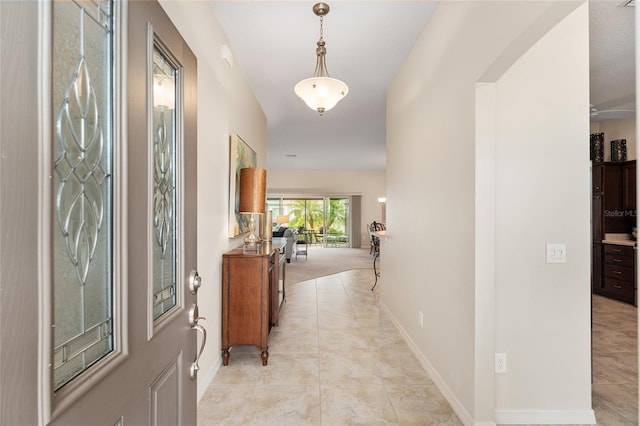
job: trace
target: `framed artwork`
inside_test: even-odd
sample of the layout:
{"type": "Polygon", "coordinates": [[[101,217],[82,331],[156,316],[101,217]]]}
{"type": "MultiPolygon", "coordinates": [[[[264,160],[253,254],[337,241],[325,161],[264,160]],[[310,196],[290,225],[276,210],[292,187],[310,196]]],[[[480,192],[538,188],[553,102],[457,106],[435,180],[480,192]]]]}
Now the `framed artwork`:
{"type": "Polygon", "coordinates": [[[244,233],[249,232],[249,215],[239,215],[239,205],[240,197],[239,190],[240,170],[244,168],[257,166],[257,157],[255,152],[236,134],[232,134],[230,138],[230,166],[229,189],[229,238],[233,238],[244,233]]]}

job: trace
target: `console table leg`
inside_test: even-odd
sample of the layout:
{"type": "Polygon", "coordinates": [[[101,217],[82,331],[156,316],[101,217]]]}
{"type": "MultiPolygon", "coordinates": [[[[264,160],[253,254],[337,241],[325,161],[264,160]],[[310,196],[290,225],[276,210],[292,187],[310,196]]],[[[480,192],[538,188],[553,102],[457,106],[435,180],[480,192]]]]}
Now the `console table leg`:
{"type": "Polygon", "coordinates": [[[223,366],[227,366],[229,361],[229,356],[230,356],[228,348],[223,350],[222,358],[223,362],[223,366]]]}
{"type": "Polygon", "coordinates": [[[262,364],[264,366],[266,366],[268,362],[268,357],[269,355],[267,350],[263,350],[261,354],[262,364]]]}

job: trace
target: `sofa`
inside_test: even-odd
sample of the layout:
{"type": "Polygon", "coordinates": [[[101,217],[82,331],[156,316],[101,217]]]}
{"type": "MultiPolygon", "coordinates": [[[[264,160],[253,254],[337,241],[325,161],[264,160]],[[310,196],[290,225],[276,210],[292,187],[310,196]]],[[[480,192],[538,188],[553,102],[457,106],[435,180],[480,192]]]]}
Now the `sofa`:
{"type": "Polygon", "coordinates": [[[286,242],[285,253],[287,263],[290,263],[292,256],[295,255],[295,242],[297,238],[297,234],[296,230],[291,228],[285,227],[280,227],[271,233],[273,237],[282,237],[286,238],[286,242]]]}

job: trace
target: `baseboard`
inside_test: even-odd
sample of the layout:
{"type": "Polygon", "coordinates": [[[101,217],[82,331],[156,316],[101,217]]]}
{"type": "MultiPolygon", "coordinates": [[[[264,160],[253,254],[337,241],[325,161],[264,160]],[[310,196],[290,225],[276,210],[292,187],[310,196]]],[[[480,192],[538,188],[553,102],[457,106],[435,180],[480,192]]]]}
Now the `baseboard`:
{"type": "Polygon", "coordinates": [[[204,395],[206,391],[213,381],[216,375],[222,364],[222,359],[223,358],[219,357],[204,377],[198,375],[197,395],[197,399],[198,403],[204,395]],[[202,380],[199,378],[202,377],[202,380]]]}
{"type": "Polygon", "coordinates": [[[462,404],[448,386],[430,362],[418,348],[404,328],[385,305],[384,302],[380,301],[380,306],[387,315],[407,343],[411,350],[436,386],[465,426],[495,426],[495,423],[485,422],[474,423],[473,419],[462,404]]]}
{"type": "Polygon", "coordinates": [[[530,424],[552,424],[556,425],[567,424],[583,424],[596,425],[595,414],[593,410],[495,410],[495,418],[497,424],[519,424],[523,425],[530,424]]]}
{"type": "Polygon", "coordinates": [[[591,425],[596,425],[595,414],[593,410],[494,410],[495,423],[486,421],[476,422],[448,386],[429,361],[419,349],[406,331],[385,305],[383,301],[380,301],[380,307],[387,315],[406,342],[431,379],[451,406],[465,426],[474,426],[519,425],[535,424],[540,425],[584,424],[591,425]]]}

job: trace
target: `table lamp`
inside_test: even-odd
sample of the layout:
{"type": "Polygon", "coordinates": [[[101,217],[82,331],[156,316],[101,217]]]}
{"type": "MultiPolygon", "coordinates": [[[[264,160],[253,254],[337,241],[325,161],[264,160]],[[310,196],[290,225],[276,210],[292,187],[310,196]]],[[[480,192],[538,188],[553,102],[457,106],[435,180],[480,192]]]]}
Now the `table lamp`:
{"type": "Polygon", "coordinates": [[[244,240],[246,246],[255,246],[261,243],[260,237],[255,234],[255,214],[264,214],[266,202],[266,170],[258,168],[244,168],[240,170],[240,191],[239,214],[250,214],[249,228],[250,234],[244,240]]]}
{"type": "Polygon", "coordinates": [[[278,215],[277,217],[277,221],[278,225],[282,225],[286,223],[289,223],[289,215],[278,215]]]}

